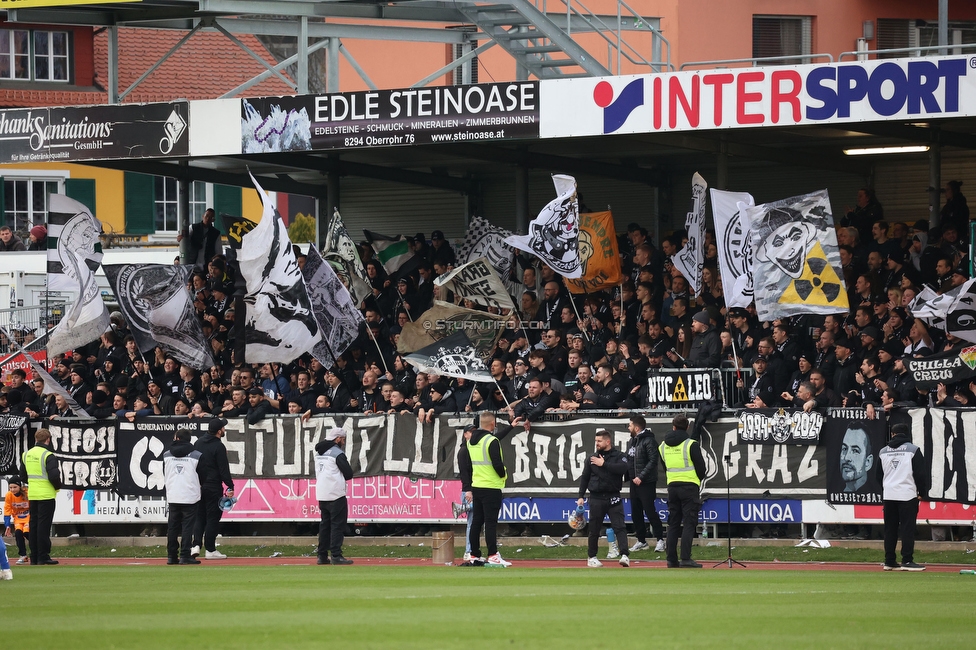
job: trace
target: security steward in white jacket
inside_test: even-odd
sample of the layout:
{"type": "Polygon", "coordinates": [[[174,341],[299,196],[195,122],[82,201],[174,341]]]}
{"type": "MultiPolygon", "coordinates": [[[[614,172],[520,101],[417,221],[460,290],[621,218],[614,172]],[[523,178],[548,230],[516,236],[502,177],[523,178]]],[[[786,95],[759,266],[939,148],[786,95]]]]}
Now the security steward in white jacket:
{"type": "Polygon", "coordinates": [[[199,465],[202,453],[194,448],[190,441],[192,436],[188,430],[178,430],[175,435],[173,444],[163,455],[165,489],[168,508],[167,565],[198,565],[202,563],[191,555],[192,537],[197,514],[198,504],[201,498],[201,474],[206,470],[199,465]]]}
{"type": "Polygon", "coordinates": [[[316,493],[321,515],[318,549],[318,565],[350,565],[354,562],[342,556],[342,546],[348,513],[346,482],[353,478],[353,471],[342,449],[346,439],[346,432],[340,428],[333,428],[328,431],[325,440],[318,443],[315,448],[316,493]],[[329,556],[330,549],[332,554],[331,562],[329,556]]]}
{"type": "Polygon", "coordinates": [[[909,427],[905,424],[896,424],[891,427],[892,436],[887,446],[880,450],[878,471],[883,488],[884,546],[885,553],[884,570],[923,571],[925,566],[915,563],[913,557],[919,501],[919,495],[927,490],[927,474],[920,448],[911,442],[909,427]],[[896,547],[899,533],[902,539],[902,562],[900,567],[896,560],[896,547]]]}

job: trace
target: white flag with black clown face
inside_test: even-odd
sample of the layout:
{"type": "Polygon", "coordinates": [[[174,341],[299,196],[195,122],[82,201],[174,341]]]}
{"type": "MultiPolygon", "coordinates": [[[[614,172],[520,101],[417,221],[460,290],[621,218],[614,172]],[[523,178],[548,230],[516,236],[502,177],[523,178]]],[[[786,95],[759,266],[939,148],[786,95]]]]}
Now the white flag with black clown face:
{"type": "Polygon", "coordinates": [[[582,276],[583,271],[578,249],[579,243],[579,212],[575,177],[555,173],[552,177],[556,191],[557,197],[543,208],[537,217],[529,225],[529,235],[513,235],[505,239],[505,243],[536,256],[557,273],[567,278],[575,279],[582,276]]]}
{"type": "Polygon", "coordinates": [[[47,345],[48,355],[55,355],[80,347],[100,337],[110,326],[109,314],[100,294],[94,274],[103,258],[99,239],[101,223],[92,216],[88,208],[79,202],[60,194],[51,194],[48,230],[49,243],[47,269],[48,290],[69,292],[77,296],[51,334],[47,345]]]}
{"type": "Polygon", "coordinates": [[[494,380],[484,362],[479,356],[473,345],[462,330],[452,335],[406,356],[405,360],[415,366],[421,372],[432,372],[438,375],[464,379],[477,382],[493,382],[494,380]]]}
{"type": "Polygon", "coordinates": [[[252,180],[263,204],[262,219],[253,230],[243,235],[238,257],[239,264],[246,288],[245,359],[247,363],[289,362],[313,348],[321,339],[320,329],[313,313],[307,289],[285,226],[270,198],[252,175],[252,180]]]}
{"type": "Polygon", "coordinates": [[[322,340],[313,347],[311,354],[327,368],[333,367],[338,359],[351,345],[359,335],[360,325],[365,322],[363,315],[355,306],[349,292],[342,283],[331,265],[325,262],[314,246],[310,246],[306,258],[306,262],[302,270],[315,316],[322,331],[322,340]]]}
{"type": "Polygon", "coordinates": [[[746,307],[753,301],[753,272],[752,249],[747,224],[743,225],[738,205],[755,206],[754,199],[750,194],[742,192],[733,192],[711,189],[710,194],[718,252],[719,268],[727,307],[746,307]]]}
{"type": "Polygon", "coordinates": [[[952,335],[969,342],[976,343],[976,279],[971,279],[939,296],[926,286],[908,307],[911,314],[929,325],[943,330],[952,335]]]}
{"type": "Polygon", "coordinates": [[[828,193],[823,190],[758,206],[739,205],[740,217],[748,221],[754,262],[753,271],[755,303],[758,317],[762,322],[802,314],[838,314],[849,310],[847,290],[844,280],[828,193]]]}
{"type": "Polygon", "coordinates": [[[693,175],[692,192],[692,206],[686,217],[685,227],[687,234],[687,241],[684,247],[672,257],[672,263],[686,279],[696,295],[700,292],[702,284],[702,274],[704,259],[705,211],[707,183],[697,172],[693,175]]]}
{"type": "Polygon", "coordinates": [[[210,351],[210,346],[204,335],[193,304],[193,298],[186,285],[193,268],[189,265],[155,264],[104,265],[105,275],[113,289],[120,309],[141,352],[147,353],[159,346],[181,363],[198,370],[208,369],[214,364],[210,351]]]}

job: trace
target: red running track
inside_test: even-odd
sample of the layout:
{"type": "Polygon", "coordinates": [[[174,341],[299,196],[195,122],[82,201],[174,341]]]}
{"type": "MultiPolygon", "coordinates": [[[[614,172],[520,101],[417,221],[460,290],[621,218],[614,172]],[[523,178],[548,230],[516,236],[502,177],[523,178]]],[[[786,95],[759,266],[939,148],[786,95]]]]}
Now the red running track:
{"type": "MultiPolygon", "coordinates": [[[[815,562],[779,562],[746,562],[747,570],[859,571],[881,571],[881,563],[815,562]]],[[[229,557],[223,560],[201,560],[201,567],[208,566],[316,566],[316,557],[229,557]]],[[[165,566],[166,560],[159,558],[58,558],[62,566],[165,566]]],[[[352,558],[357,566],[394,566],[433,567],[432,560],[423,558],[352,558]]],[[[521,560],[509,558],[513,565],[510,569],[516,570],[521,567],[532,568],[586,568],[586,560],[521,560]]],[[[974,565],[928,564],[926,572],[957,573],[962,569],[975,569],[974,565]]],[[[631,559],[631,569],[666,569],[665,561],[644,561],[631,559]]],[[[607,560],[603,565],[609,569],[623,569],[615,561],[607,560]]],[[[42,567],[34,568],[17,566],[16,570],[57,570],[53,567],[42,567]]],[[[715,561],[701,561],[705,569],[712,569],[715,561]]],[[[716,570],[729,570],[724,561],[716,570]]],[[[460,565],[460,560],[455,560],[455,566],[460,565]]]]}

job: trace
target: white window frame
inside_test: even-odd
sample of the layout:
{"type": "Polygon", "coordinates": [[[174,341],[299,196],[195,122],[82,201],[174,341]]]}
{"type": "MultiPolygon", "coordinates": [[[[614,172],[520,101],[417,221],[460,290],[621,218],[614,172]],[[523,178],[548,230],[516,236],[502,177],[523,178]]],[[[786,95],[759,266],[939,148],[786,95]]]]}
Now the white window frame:
{"type": "MultiPolygon", "coordinates": [[[[171,200],[168,196],[163,203],[168,204],[175,202],[177,213],[177,219],[176,228],[169,230],[156,229],[153,234],[148,235],[148,242],[153,243],[161,242],[168,243],[173,243],[178,233],[178,215],[180,200],[180,184],[178,180],[172,177],[156,176],[154,182],[160,178],[164,179],[164,188],[166,179],[176,182],[176,196],[171,200]]],[[[193,181],[191,185],[196,186],[200,184],[205,186],[205,197],[203,201],[194,201],[191,187],[191,199],[189,204],[190,210],[189,221],[190,225],[200,222],[204,211],[208,208],[213,206],[213,184],[200,181],[193,181]]],[[[156,195],[154,202],[154,228],[156,223],[155,218],[156,206],[161,202],[156,195]]]]}
{"type": "Polygon", "coordinates": [[[72,75],[72,49],[70,32],[59,30],[41,30],[5,28],[1,30],[9,34],[8,40],[9,42],[8,51],[3,55],[9,57],[10,65],[9,75],[0,78],[13,81],[36,81],[45,83],[70,84],[72,75]],[[28,71],[27,77],[14,77],[16,58],[26,56],[22,53],[18,54],[14,51],[15,39],[13,35],[18,32],[27,32],[28,51],[26,55],[28,71]],[[43,55],[36,54],[35,42],[36,34],[47,34],[48,42],[48,53],[43,55]],[[53,51],[53,42],[55,34],[64,34],[66,50],[64,55],[56,55],[53,51]],[[37,75],[37,61],[40,57],[47,61],[48,77],[40,79],[37,75]],[[65,64],[65,79],[54,79],[55,61],[63,60],[65,64]]]}
{"type": "MultiPolygon", "coordinates": [[[[57,182],[57,193],[64,193],[64,181],[70,177],[70,172],[57,170],[43,170],[43,173],[38,173],[42,170],[3,169],[1,175],[4,182],[9,181],[50,182],[57,182]]],[[[28,218],[32,226],[47,222],[47,210],[42,211],[44,216],[43,220],[37,220],[33,218],[37,213],[33,206],[33,192],[28,190],[28,218]]],[[[16,231],[15,224],[11,224],[6,213],[3,219],[16,231]]]]}

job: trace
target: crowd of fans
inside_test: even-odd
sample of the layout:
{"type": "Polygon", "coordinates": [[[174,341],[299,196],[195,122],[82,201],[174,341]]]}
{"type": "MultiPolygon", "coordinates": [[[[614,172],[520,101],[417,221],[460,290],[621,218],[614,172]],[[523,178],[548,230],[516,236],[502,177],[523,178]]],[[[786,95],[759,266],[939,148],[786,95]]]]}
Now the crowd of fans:
{"type": "MultiPolygon", "coordinates": [[[[837,231],[851,311],[820,317],[806,315],[760,323],[753,307],[726,309],[714,232],[707,232],[702,288],[696,295],[668,260],[683,246],[683,232],[674,233],[655,247],[640,224],[631,224],[619,240],[624,281],[612,290],[571,297],[557,273],[537,260],[519,255],[510,281],[520,287],[519,306],[485,363],[495,381],[480,383],[416,372],[396,351],[401,329],[431,307],[435,299],[452,300],[433,281],[456,265],[455,252],[440,231],[408,238],[419,262],[414,273],[390,278],[364,241],[359,249],[373,293],[362,304],[366,322],[357,342],[329,369],[307,354],[290,364],[247,365],[235,357],[234,268],[220,252],[194,272],[188,285],[216,364],[204,373],[182,365],[159,349],[144,358],[118,312],[99,341],[54,362],[53,375],[92,417],[132,419],[152,415],[245,417],[253,423],[272,414],[371,413],[413,413],[426,422],[439,412],[504,411],[513,426],[537,420],[550,411],[637,409],[648,407],[648,376],[661,368],[728,368],[735,387],[727,406],[753,408],[788,406],[809,410],[837,406],[865,406],[869,411],[921,404],[976,405],[976,385],[942,386],[930,396],[917,389],[904,361],[966,344],[911,317],[907,306],[925,285],[941,294],[968,279],[968,209],[958,184],[950,183],[940,227],[885,221],[881,206],[869,190],[860,191],[857,205],[840,220],[837,231]]],[[[43,383],[15,370],[0,397],[2,409],[35,417],[65,417],[74,415],[63,398],[42,395],[43,383]]],[[[469,309],[488,309],[464,300],[469,309]]]]}

